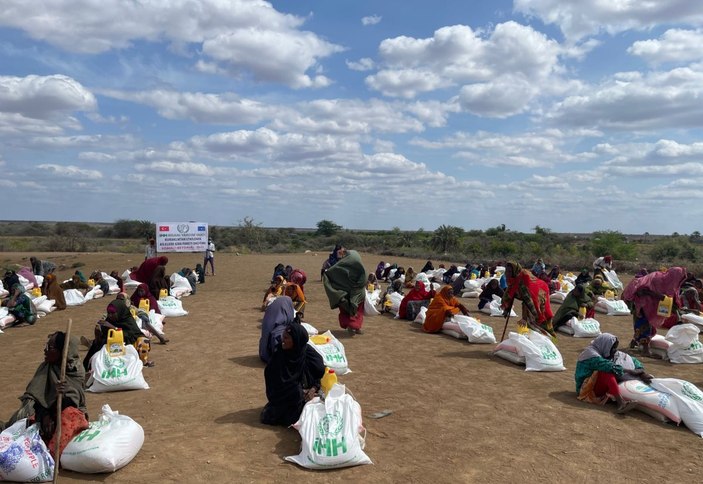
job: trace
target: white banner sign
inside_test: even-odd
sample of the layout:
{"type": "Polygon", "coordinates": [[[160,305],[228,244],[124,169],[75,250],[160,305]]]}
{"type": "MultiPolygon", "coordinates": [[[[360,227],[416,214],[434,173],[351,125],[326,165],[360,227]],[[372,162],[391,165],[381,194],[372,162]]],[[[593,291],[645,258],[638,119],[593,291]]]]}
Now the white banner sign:
{"type": "Polygon", "coordinates": [[[203,252],[207,249],[208,241],[208,224],[195,222],[181,222],[165,223],[156,223],[156,244],[158,253],[167,252],[203,252]]]}

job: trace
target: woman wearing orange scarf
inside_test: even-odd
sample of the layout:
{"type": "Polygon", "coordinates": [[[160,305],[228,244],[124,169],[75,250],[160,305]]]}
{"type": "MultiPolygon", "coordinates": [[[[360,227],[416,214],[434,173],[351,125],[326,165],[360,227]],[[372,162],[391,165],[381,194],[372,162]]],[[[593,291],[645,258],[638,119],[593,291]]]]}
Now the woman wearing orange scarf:
{"type": "Polygon", "coordinates": [[[427,310],[425,321],[423,324],[423,330],[428,333],[438,333],[442,328],[445,320],[460,312],[465,315],[469,314],[468,309],[453,296],[453,288],[449,285],[445,285],[441,290],[432,300],[427,310]]]}

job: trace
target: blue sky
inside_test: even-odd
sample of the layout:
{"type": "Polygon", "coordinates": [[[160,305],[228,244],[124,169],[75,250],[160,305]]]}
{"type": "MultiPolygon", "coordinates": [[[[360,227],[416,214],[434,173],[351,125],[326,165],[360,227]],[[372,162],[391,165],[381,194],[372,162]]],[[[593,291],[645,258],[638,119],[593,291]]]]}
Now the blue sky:
{"type": "Polygon", "coordinates": [[[146,0],[139,2],[81,0],[4,0],[0,6],[0,202],[7,208],[3,219],[32,220],[111,221],[124,218],[157,221],[193,220],[232,226],[249,216],[266,227],[311,227],[324,218],[350,229],[434,229],[443,224],[478,230],[501,225],[526,233],[538,225],[560,232],[617,230],[628,233],[690,233],[701,228],[696,220],[703,217],[703,3],[684,0],[635,0],[375,1],[146,0]]]}

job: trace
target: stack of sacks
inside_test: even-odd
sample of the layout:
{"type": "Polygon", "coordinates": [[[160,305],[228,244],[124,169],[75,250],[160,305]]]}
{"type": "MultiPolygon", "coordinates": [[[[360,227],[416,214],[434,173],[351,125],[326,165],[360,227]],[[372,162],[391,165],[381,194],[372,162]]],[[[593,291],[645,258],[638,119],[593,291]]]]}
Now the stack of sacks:
{"type": "MultiPolygon", "coordinates": [[[[483,307],[480,311],[491,316],[503,317],[503,310],[501,309],[502,299],[498,296],[494,294],[491,302],[483,307]]],[[[517,315],[514,309],[511,309],[510,317],[516,317],[517,315]]]]}
{"type": "Polygon", "coordinates": [[[606,314],[610,316],[628,316],[631,314],[629,309],[624,301],[620,300],[610,300],[600,295],[595,305],[595,311],[606,314]]]}
{"type": "Polygon", "coordinates": [[[580,321],[577,317],[573,317],[565,324],[558,327],[557,331],[576,337],[590,338],[595,337],[601,334],[600,323],[596,320],[592,318],[586,318],[580,321]]]}
{"type": "Polygon", "coordinates": [[[45,316],[56,309],[55,306],[55,300],[46,298],[48,296],[41,296],[33,300],[37,313],[37,319],[45,316]]]}
{"type": "Polygon", "coordinates": [[[531,330],[525,335],[513,332],[509,333],[509,338],[499,343],[494,350],[493,354],[513,363],[526,365],[526,371],[561,371],[565,370],[562,356],[550,338],[531,330]]]}
{"type": "Polygon", "coordinates": [[[129,270],[125,270],[122,275],[123,283],[125,289],[130,288],[136,288],[141,283],[138,281],[134,281],[130,276],[130,272],[129,270]]]}
{"type": "Polygon", "coordinates": [[[192,288],[189,281],[186,278],[175,272],[170,275],[171,286],[170,291],[170,295],[174,297],[179,298],[190,295],[192,291],[192,288]]]}
{"type": "Polygon", "coordinates": [[[654,354],[659,356],[663,359],[678,364],[692,364],[703,363],[703,345],[699,340],[699,335],[700,331],[697,326],[689,323],[673,326],[667,333],[665,337],[659,335],[655,335],[650,342],[650,351],[654,354]]]}

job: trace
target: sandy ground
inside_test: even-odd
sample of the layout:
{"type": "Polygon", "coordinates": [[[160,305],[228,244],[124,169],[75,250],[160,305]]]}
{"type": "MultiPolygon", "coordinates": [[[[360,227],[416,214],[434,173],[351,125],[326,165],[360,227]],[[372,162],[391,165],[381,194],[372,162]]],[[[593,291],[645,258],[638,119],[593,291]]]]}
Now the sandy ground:
{"type": "MultiPolygon", "coordinates": [[[[168,345],[155,344],[151,355],[157,366],[144,370],[151,390],[87,395],[89,413],[94,420],[105,403],[142,424],[147,438],[139,455],[126,467],[111,475],[81,475],[62,470],[61,482],[262,482],[311,480],[366,482],[657,482],[700,482],[702,440],[684,427],[662,424],[639,412],[619,417],[612,408],[580,403],[575,397],[573,373],[577,356],[589,340],[560,336],[558,344],[568,370],[556,373],[526,373],[523,368],[491,356],[492,345],[475,345],[443,335],[426,335],[416,326],[385,316],[366,317],[363,335],[351,337],[339,329],[336,311],[330,310],[318,274],[326,253],[236,256],[219,252],[216,256],[217,277],[209,277],[196,295],[182,299],[189,316],[167,319],[168,345]],[[353,373],[340,377],[361,404],[368,433],[366,451],[375,464],[317,474],[282,460],[299,452],[300,438],[295,430],[261,425],[257,417],[265,403],[263,365],[257,357],[262,294],[278,261],[301,268],[308,274],[306,320],[322,331],[330,328],[345,346],[353,373]],[[366,417],[385,408],[393,414],[377,420],[366,417]]],[[[0,418],[6,419],[17,407],[19,398],[42,357],[47,334],[65,328],[68,317],[73,319],[74,334],[88,336],[109,301],[104,299],[50,314],[31,327],[9,328],[0,337],[0,418]]],[[[140,262],[140,255],[100,254],[36,254],[67,266],[80,260],[84,269],[123,270],[140,262]]],[[[656,376],[684,378],[703,388],[701,367],[645,359],[646,368],[656,376]]],[[[625,344],[631,336],[631,318],[598,316],[604,331],[614,332],[625,344]]],[[[198,254],[171,254],[169,270],[200,263],[198,254]]],[[[5,253],[3,263],[26,263],[28,255],[5,253]]],[[[382,257],[362,253],[367,270],[373,270],[382,257]]],[[[481,315],[500,336],[504,320],[481,315]]],[[[390,261],[419,269],[425,261],[398,258],[390,261]]],[[[477,299],[466,299],[469,309],[476,310],[477,299]]],[[[67,277],[73,271],[67,268],[58,275],[67,277]]]]}

